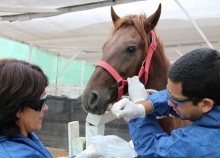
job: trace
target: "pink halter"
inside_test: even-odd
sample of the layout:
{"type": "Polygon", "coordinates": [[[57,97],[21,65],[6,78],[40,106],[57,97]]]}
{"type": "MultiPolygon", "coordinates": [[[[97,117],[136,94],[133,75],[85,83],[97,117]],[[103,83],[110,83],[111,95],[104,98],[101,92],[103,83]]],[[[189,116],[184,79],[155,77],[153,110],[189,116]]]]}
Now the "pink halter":
{"type": "MultiPolygon", "coordinates": [[[[144,61],[143,62],[140,70],[138,76],[140,79],[144,74],[144,85],[146,85],[148,80],[149,70],[150,63],[153,53],[156,49],[157,45],[156,40],[156,35],[154,31],[151,31],[152,39],[151,43],[148,49],[148,54],[146,56],[144,61]]],[[[124,86],[128,84],[127,80],[124,80],[113,67],[106,62],[104,61],[99,61],[96,66],[98,66],[102,67],[109,72],[116,81],[118,86],[118,94],[117,101],[121,98],[123,94],[124,86]]]]}

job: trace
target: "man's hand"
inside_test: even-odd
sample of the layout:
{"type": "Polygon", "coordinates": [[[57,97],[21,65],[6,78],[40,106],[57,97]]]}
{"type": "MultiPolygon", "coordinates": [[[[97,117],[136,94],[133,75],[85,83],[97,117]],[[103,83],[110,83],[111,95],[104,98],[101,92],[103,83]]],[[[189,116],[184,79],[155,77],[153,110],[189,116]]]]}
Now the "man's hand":
{"type": "Polygon", "coordinates": [[[119,118],[123,117],[128,119],[132,119],[140,117],[141,118],[145,117],[145,109],[143,105],[141,104],[136,104],[132,102],[126,98],[123,98],[123,99],[114,104],[111,110],[114,116],[117,116],[115,117],[119,118]]]}
{"type": "Polygon", "coordinates": [[[82,152],[75,157],[76,158],[102,158],[102,154],[101,156],[99,152],[98,154],[98,151],[93,147],[95,146],[91,145],[82,152]]]}
{"type": "Polygon", "coordinates": [[[145,101],[148,96],[147,91],[146,93],[145,87],[139,80],[138,76],[135,76],[131,78],[127,78],[128,84],[128,90],[129,96],[131,101],[135,103],[139,101],[145,101]]]}

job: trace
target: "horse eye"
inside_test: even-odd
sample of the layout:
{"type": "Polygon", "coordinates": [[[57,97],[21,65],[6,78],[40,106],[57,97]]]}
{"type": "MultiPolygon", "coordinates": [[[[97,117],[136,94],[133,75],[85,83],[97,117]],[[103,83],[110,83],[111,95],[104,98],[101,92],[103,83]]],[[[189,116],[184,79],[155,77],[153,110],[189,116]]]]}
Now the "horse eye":
{"type": "Polygon", "coordinates": [[[126,51],[129,53],[133,53],[136,52],[137,48],[134,46],[129,46],[126,51]]]}

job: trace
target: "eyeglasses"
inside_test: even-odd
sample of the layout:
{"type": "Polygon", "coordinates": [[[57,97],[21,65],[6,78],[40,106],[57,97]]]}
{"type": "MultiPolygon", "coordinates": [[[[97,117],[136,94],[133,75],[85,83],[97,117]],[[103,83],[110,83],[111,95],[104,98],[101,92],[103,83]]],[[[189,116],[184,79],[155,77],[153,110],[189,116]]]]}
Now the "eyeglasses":
{"type": "Polygon", "coordinates": [[[38,99],[36,103],[33,105],[28,105],[28,107],[29,107],[36,111],[40,112],[43,108],[46,103],[47,95],[46,93],[45,95],[38,99]]]}
{"type": "Polygon", "coordinates": [[[189,98],[181,99],[174,97],[169,93],[168,88],[168,84],[166,88],[167,92],[168,96],[169,96],[169,100],[176,106],[180,106],[184,105],[186,101],[191,101],[196,98],[189,98]]]}

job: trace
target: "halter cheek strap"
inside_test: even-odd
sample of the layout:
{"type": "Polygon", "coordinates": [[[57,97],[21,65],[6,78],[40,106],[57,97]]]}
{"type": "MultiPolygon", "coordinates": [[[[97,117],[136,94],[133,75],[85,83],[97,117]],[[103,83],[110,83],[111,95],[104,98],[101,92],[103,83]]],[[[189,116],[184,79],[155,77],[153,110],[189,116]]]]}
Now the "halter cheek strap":
{"type": "MultiPolygon", "coordinates": [[[[141,68],[139,72],[138,77],[141,78],[144,73],[144,85],[146,85],[148,80],[149,70],[150,62],[153,54],[156,49],[157,45],[156,40],[156,36],[154,32],[155,31],[151,31],[152,39],[151,43],[148,49],[148,53],[145,58],[145,59],[142,64],[141,68]]],[[[123,94],[124,86],[128,84],[127,80],[124,80],[113,67],[106,62],[104,61],[99,61],[96,66],[98,66],[102,67],[109,72],[116,81],[118,86],[118,94],[117,101],[121,98],[123,94]]]]}
{"type": "Polygon", "coordinates": [[[152,38],[151,43],[151,44],[148,49],[148,53],[145,58],[145,59],[142,64],[141,68],[139,72],[138,77],[141,78],[144,73],[144,85],[146,85],[148,80],[149,70],[150,62],[153,54],[156,49],[157,45],[156,39],[156,35],[154,31],[151,31],[152,38]]]}

